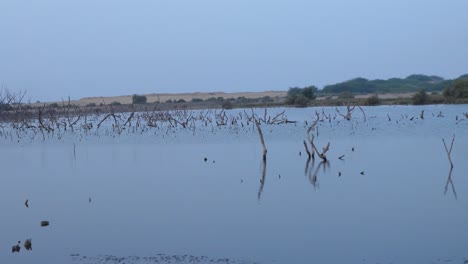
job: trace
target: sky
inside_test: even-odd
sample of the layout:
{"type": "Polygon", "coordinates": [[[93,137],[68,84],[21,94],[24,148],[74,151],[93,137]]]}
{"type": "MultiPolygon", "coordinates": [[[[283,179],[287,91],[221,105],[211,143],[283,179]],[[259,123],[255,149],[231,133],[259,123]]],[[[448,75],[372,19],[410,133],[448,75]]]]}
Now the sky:
{"type": "Polygon", "coordinates": [[[434,75],[452,79],[468,72],[468,0],[324,0],[320,1],[306,0],[81,0],[0,0],[0,84],[11,91],[25,91],[31,101],[54,101],[70,97],[76,99],[87,97],[154,93],[263,91],[272,90],[286,90],[290,87],[314,85],[321,87],[357,77],[372,79],[402,78],[415,73],[434,75]]]}

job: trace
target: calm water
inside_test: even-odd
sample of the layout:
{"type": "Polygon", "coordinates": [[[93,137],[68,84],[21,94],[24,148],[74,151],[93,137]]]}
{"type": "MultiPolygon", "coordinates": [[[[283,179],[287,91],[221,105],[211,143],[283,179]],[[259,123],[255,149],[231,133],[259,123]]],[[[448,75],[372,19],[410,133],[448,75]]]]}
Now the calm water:
{"type": "MultiPolygon", "coordinates": [[[[350,122],[338,116],[335,120],[319,122],[316,143],[320,150],[330,141],[329,164],[324,164],[318,159],[308,165],[302,141],[306,138],[306,121],[310,124],[315,117],[314,111],[322,112],[322,108],[286,109],[287,118],[298,123],[262,126],[268,153],[263,182],[262,154],[257,132],[252,125],[201,126],[194,129],[151,129],[143,131],[127,129],[119,135],[111,132],[110,123],[105,127],[87,134],[81,131],[67,132],[61,137],[15,134],[5,123],[0,142],[2,173],[0,180],[0,263],[229,263],[463,263],[468,256],[468,120],[460,121],[468,110],[468,105],[453,106],[386,106],[365,108],[367,122],[357,108],[350,122]],[[441,138],[449,142],[455,133],[456,137],[451,156],[454,164],[451,180],[447,186],[450,167],[441,138]],[[33,250],[12,254],[10,247],[31,237],[33,250]],[[49,220],[50,226],[40,227],[41,220],[49,220]],[[418,117],[423,108],[425,112],[424,121],[418,117]],[[29,199],[29,209],[23,204],[29,199]]],[[[323,108],[324,112],[334,117],[336,108],[323,108]]],[[[285,109],[269,109],[268,114],[273,116],[285,109]]],[[[228,115],[235,116],[244,110],[231,110],[228,115]]]]}

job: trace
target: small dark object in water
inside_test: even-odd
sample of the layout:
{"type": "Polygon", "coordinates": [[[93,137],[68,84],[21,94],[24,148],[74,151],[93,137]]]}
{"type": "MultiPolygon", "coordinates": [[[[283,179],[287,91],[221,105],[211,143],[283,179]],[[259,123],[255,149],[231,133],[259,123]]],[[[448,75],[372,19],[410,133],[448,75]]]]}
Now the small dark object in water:
{"type": "Polygon", "coordinates": [[[339,178],[341,176],[341,172],[339,172],[338,174],[339,178]]]}
{"type": "Polygon", "coordinates": [[[343,157],[346,155],[342,155],[338,158],[341,160],[343,160],[343,157]]]}
{"type": "Polygon", "coordinates": [[[242,178],[240,182],[243,183],[243,179],[242,178]]]}
{"type": "Polygon", "coordinates": [[[281,179],[281,175],[279,173],[279,179],[281,179]]]}
{"type": "Polygon", "coordinates": [[[301,156],[301,150],[299,153],[299,156],[301,156]]]}
{"type": "Polygon", "coordinates": [[[18,252],[19,254],[21,247],[18,245],[14,245],[16,246],[12,246],[12,253],[18,252]]]}
{"type": "Polygon", "coordinates": [[[215,163],[214,159],[213,162],[214,163],[215,163]]]}
{"type": "Polygon", "coordinates": [[[49,221],[41,221],[40,225],[42,226],[40,227],[44,227],[49,226],[49,221]]]}
{"type": "Polygon", "coordinates": [[[90,204],[92,200],[90,199],[92,198],[89,198],[89,202],[90,204]]]}
{"type": "Polygon", "coordinates": [[[26,241],[24,243],[24,248],[29,251],[30,250],[32,250],[32,246],[31,239],[26,239],[26,241]]]}
{"type": "Polygon", "coordinates": [[[26,208],[29,208],[28,201],[28,199],[26,199],[25,204],[26,208]]]}
{"type": "Polygon", "coordinates": [[[204,160],[206,163],[208,159],[205,157],[204,160]]]}
{"type": "Polygon", "coordinates": [[[352,147],[352,151],[354,151],[354,147],[352,147]]]}
{"type": "Polygon", "coordinates": [[[361,171],[360,174],[363,175],[364,175],[364,171],[361,171]]]}

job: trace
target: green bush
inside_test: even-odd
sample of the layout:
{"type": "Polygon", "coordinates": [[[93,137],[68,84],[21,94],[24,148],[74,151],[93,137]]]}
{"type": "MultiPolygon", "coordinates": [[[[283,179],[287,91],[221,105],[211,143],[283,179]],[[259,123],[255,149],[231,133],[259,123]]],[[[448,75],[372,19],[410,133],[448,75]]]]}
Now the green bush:
{"type": "Polygon", "coordinates": [[[421,90],[412,96],[412,101],[414,105],[422,105],[427,103],[428,101],[428,96],[425,90],[423,89],[421,90]]]}
{"type": "Polygon", "coordinates": [[[225,109],[232,109],[233,107],[232,103],[231,102],[226,100],[226,102],[225,100],[222,104],[222,108],[225,109]]]}
{"type": "Polygon", "coordinates": [[[316,99],[316,95],[315,95],[318,91],[318,89],[314,86],[310,86],[302,88],[296,87],[289,88],[285,102],[286,104],[290,105],[294,105],[302,107],[309,105],[310,101],[316,99]]]}
{"type": "Polygon", "coordinates": [[[264,103],[274,102],[274,98],[273,100],[270,96],[265,96],[261,98],[261,102],[264,103]]]}
{"type": "Polygon", "coordinates": [[[134,94],[132,97],[132,103],[135,104],[145,104],[147,102],[147,98],[146,96],[134,94]]]}
{"type": "Polygon", "coordinates": [[[309,103],[310,100],[305,96],[301,94],[296,97],[294,101],[294,105],[301,107],[306,107],[309,103]]]}
{"type": "Polygon", "coordinates": [[[122,104],[119,102],[115,101],[109,104],[112,106],[119,106],[122,104]]]}
{"type": "Polygon", "coordinates": [[[354,96],[351,92],[347,91],[345,91],[338,94],[338,96],[339,99],[350,99],[354,98],[354,96]]]}
{"type": "Polygon", "coordinates": [[[191,102],[196,102],[194,103],[199,102],[203,102],[203,99],[197,98],[193,98],[192,97],[191,102]]]}
{"type": "Polygon", "coordinates": [[[379,99],[378,95],[374,95],[366,99],[366,104],[370,106],[372,106],[379,105],[380,103],[380,97],[379,99]]]}
{"type": "Polygon", "coordinates": [[[10,104],[0,103],[0,111],[8,111],[13,109],[10,104]]]}
{"type": "Polygon", "coordinates": [[[183,103],[187,102],[183,99],[179,99],[178,101],[177,99],[177,103],[183,103]]]}
{"type": "Polygon", "coordinates": [[[454,80],[452,84],[443,91],[443,93],[444,97],[449,98],[449,97],[458,99],[461,98],[468,98],[468,78],[460,78],[462,79],[458,79],[454,80]]]}
{"type": "Polygon", "coordinates": [[[310,87],[306,87],[302,88],[301,94],[305,97],[310,100],[312,100],[316,99],[316,97],[315,93],[317,93],[318,89],[314,86],[308,86],[310,87]]]}
{"type": "Polygon", "coordinates": [[[52,103],[47,106],[50,108],[56,108],[60,107],[58,103],[52,103]]]}

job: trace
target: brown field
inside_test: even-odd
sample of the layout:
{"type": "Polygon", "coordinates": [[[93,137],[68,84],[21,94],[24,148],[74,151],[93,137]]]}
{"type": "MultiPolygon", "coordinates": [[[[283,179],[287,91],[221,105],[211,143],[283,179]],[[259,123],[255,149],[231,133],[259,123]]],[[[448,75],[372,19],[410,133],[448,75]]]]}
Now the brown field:
{"type": "MultiPolygon", "coordinates": [[[[159,102],[165,102],[168,100],[178,100],[182,99],[188,102],[190,102],[193,98],[197,98],[205,100],[212,97],[233,98],[243,97],[250,98],[260,98],[265,96],[276,97],[285,97],[287,93],[286,91],[265,91],[263,92],[237,92],[233,93],[217,92],[204,92],[184,93],[172,94],[168,93],[154,94],[145,94],[148,103],[159,102]]],[[[89,97],[71,101],[71,103],[81,106],[86,106],[87,104],[94,103],[98,105],[101,103],[108,104],[114,102],[118,102],[122,104],[132,104],[132,95],[124,95],[126,96],[102,97],[89,97]]]]}

